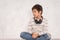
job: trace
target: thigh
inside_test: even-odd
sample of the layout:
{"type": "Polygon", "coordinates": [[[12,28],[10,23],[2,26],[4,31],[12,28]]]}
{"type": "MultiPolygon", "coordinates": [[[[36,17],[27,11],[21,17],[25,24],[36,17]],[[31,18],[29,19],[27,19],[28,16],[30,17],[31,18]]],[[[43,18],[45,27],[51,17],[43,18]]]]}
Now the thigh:
{"type": "Polygon", "coordinates": [[[41,36],[42,37],[39,37],[35,40],[47,40],[45,37],[41,36]]]}
{"type": "Polygon", "coordinates": [[[50,37],[49,36],[47,33],[42,35],[43,36],[48,40],[50,40],[52,38],[50,37]]]}
{"type": "Polygon", "coordinates": [[[33,39],[30,33],[24,32],[23,31],[20,35],[20,37],[22,37],[24,39],[29,40],[33,40],[33,39]]]}
{"type": "Polygon", "coordinates": [[[49,36],[47,35],[49,34],[45,34],[41,35],[41,36],[36,39],[38,40],[50,40],[49,36]]]}

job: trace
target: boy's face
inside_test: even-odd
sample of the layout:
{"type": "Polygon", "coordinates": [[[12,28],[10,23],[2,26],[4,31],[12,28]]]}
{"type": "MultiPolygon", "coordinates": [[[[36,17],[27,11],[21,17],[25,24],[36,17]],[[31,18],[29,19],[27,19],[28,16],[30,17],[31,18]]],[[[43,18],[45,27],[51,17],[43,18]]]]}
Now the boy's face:
{"type": "Polygon", "coordinates": [[[41,14],[41,11],[38,12],[37,9],[33,9],[32,11],[33,13],[33,15],[36,19],[39,15],[40,18],[41,14]]]}

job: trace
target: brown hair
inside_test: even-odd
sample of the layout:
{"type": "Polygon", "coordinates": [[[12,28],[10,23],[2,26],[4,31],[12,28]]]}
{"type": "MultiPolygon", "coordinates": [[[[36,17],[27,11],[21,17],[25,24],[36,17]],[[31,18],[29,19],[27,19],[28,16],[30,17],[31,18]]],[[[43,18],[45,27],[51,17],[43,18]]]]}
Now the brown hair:
{"type": "MultiPolygon", "coordinates": [[[[43,9],[41,5],[37,4],[33,6],[32,9],[33,11],[33,9],[37,9],[38,12],[41,11],[43,12],[43,9]]],[[[41,14],[42,14],[42,13],[41,12],[41,14]]]]}

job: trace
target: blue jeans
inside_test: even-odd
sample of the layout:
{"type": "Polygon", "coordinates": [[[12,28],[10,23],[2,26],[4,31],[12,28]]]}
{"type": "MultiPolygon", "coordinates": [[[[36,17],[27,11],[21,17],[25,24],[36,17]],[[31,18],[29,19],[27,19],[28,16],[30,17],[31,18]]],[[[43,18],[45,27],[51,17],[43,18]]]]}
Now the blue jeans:
{"type": "Polygon", "coordinates": [[[20,37],[26,40],[50,40],[49,36],[47,34],[39,35],[41,36],[35,39],[31,37],[33,36],[31,34],[26,32],[22,32],[20,35],[20,37]]]}

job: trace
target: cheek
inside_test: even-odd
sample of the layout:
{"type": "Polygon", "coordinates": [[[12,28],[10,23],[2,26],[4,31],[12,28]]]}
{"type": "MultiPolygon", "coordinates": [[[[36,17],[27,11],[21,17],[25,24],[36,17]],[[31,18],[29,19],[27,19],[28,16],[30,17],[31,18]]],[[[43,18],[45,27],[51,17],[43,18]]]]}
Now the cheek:
{"type": "Polygon", "coordinates": [[[34,16],[38,16],[38,14],[36,13],[34,13],[34,16]]]}
{"type": "Polygon", "coordinates": [[[39,15],[38,12],[34,11],[36,12],[33,12],[33,15],[36,17],[39,15]]]}
{"type": "Polygon", "coordinates": [[[39,15],[37,11],[35,14],[37,17],[39,15]]]}

